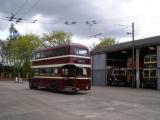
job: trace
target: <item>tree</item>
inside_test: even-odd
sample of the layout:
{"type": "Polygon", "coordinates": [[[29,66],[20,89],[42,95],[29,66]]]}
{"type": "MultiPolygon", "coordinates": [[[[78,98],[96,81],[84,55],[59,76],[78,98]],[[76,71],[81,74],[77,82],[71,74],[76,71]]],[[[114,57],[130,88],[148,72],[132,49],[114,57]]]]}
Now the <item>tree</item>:
{"type": "Polygon", "coordinates": [[[93,43],[90,47],[92,51],[93,50],[101,48],[104,48],[118,43],[114,38],[108,37],[109,38],[106,37],[101,39],[100,38],[100,43],[98,44],[93,43]]]}
{"type": "Polygon", "coordinates": [[[27,75],[25,74],[30,72],[30,62],[32,51],[32,50],[42,46],[42,43],[39,37],[35,35],[31,34],[27,34],[19,37],[15,40],[10,42],[10,44],[6,49],[6,51],[7,55],[6,53],[7,58],[11,65],[13,65],[16,75],[18,74],[16,73],[23,73],[24,77],[25,76],[27,75]]]}
{"type": "Polygon", "coordinates": [[[44,36],[42,38],[43,44],[45,47],[52,46],[61,45],[71,43],[71,37],[72,37],[71,33],[67,33],[62,31],[55,31],[57,32],[52,32],[48,34],[44,34],[44,36]]]}
{"type": "Polygon", "coordinates": [[[18,31],[15,27],[13,23],[12,23],[9,29],[10,36],[9,37],[10,40],[16,39],[19,35],[18,31]]]}

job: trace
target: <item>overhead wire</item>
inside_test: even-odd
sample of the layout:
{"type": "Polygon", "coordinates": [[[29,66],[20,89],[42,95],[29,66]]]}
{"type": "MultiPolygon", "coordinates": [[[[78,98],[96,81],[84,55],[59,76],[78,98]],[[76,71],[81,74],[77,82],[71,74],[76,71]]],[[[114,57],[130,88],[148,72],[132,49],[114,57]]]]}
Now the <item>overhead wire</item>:
{"type": "MultiPolygon", "coordinates": [[[[25,14],[22,15],[24,16],[16,18],[15,22],[18,23],[23,21],[24,20],[27,22],[25,23],[30,23],[30,22],[34,23],[38,20],[29,20],[24,18],[36,5],[41,1],[39,0],[35,2],[25,14]]],[[[28,1],[29,0],[25,0],[21,7],[15,12],[18,13],[24,6],[28,1]]],[[[14,17],[16,15],[15,13],[14,17]]]]}
{"type": "MultiPolygon", "coordinates": [[[[107,34],[108,34],[118,31],[129,28],[130,27],[132,27],[127,25],[128,24],[120,24],[124,22],[124,21],[120,19],[116,19],[118,21],[114,21],[115,19],[110,19],[108,20],[112,20],[108,22],[110,23],[106,23],[105,21],[99,20],[94,20],[99,22],[97,24],[93,24],[94,27],[99,27],[99,25],[103,25],[102,27],[107,27],[105,26],[104,25],[109,25],[107,24],[113,23],[118,26],[119,24],[119,27],[127,26],[123,28],[122,28],[109,31],[107,31],[105,33],[103,32],[104,33],[100,32],[101,33],[103,34],[101,35],[106,35],[106,33],[107,32],[107,34]],[[119,21],[120,21],[120,23],[116,23],[119,21]]],[[[144,23],[145,18],[141,17],[139,17],[135,19],[134,22],[137,23],[135,27],[136,29],[141,27],[142,26],[147,25],[145,24],[144,23]]],[[[56,25],[54,24],[63,24],[65,23],[65,19],[64,21],[57,21],[59,20],[54,21],[50,20],[50,21],[45,20],[47,21],[41,20],[42,21],[38,21],[37,23],[42,24],[50,24],[48,25],[52,24],[56,25]]],[[[82,24],[87,26],[86,22],[85,24],[86,21],[82,20],[84,21],[80,20],[82,21],[76,21],[76,25],[77,25],[81,26],[82,24]]],[[[34,4],[28,11],[28,12],[32,10],[40,1],[41,0],[38,0],[38,1],[34,3],[34,4]]],[[[157,15],[156,19],[152,20],[155,21],[151,23],[153,24],[157,24],[160,23],[158,20],[159,17],[157,15]]],[[[23,23],[33,23],[30,21],[23,21],[23,23]]],[[[0,18],[1,20],[5,20],[5,18],[0,18]]],[[[27,13],[23,16],[25,16],[29,13],[25,12],[27,13]]],[[[71,24],[67,25],[69,26],[73,25],[71,24]]],[[[131,20],[129,19],[128,19],[129,21],[131,20]]],[[[126,19],[125,21],[127,21],[126,19]]],[[[79,26],[75,26],[77,27],[79,26]]]]}
{"type": "Polygon", "coordinates": [[[15,15],[17,15],[24,7],[28,1],[29,0],[25,0],[22,4],[17,10],[14,14],[15,15]]]}
{"type": "Polygon", "coordinates": [[[22,17],[23,18],[35,7],[37,6],[40,1],[41,0],[37,0],[32,6],[22,17]]]}

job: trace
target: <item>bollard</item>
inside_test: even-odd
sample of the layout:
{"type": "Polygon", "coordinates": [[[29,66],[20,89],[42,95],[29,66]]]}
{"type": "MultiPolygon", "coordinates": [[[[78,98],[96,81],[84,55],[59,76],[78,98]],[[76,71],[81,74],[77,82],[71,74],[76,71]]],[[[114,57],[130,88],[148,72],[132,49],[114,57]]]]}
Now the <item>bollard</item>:
{"type": "Polygon", "coordinates": [[[15,81],[16,82],[18,82],[18,78],[16,76],[15,81]]]}

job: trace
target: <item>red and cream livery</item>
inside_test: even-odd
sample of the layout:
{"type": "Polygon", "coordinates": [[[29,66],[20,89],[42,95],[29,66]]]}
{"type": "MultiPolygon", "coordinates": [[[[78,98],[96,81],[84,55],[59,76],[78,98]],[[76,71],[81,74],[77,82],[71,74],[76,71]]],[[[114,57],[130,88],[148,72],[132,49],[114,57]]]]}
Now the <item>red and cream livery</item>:
{"type": "Polygon", "coordinates": [[[76,92],[82,90],[90,90],[91,82],[90,78],[91,72],[90,67],[90,60],[89,51],[87,47],[83,45],[77,44],[67,44],[69,45],[64,45],[53,47],[42,49],[40,49],[33,51],[32,58],[32,63],[31,67],[33,72],[33,76],[30,80],[29,83],[29,87],[32,88],[48,88],[55,91],[67,91],[76,92]]]}

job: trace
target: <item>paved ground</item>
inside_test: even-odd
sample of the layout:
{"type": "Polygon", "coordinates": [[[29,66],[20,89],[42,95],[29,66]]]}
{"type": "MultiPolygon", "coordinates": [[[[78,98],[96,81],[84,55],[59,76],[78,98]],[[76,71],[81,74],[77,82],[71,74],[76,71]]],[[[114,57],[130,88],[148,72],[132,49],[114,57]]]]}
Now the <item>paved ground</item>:
{"type": "Polygon", "coordinates": [[[151,90],[143,89],[118,88],[106,87],[92,87],[92,90],[87,92],[82,92],[78,94],[55,93],[43,90],[30,90],[27,83],[1,82],[0,83],[0,120],[160,120],[160,91],[151,90]]]}

